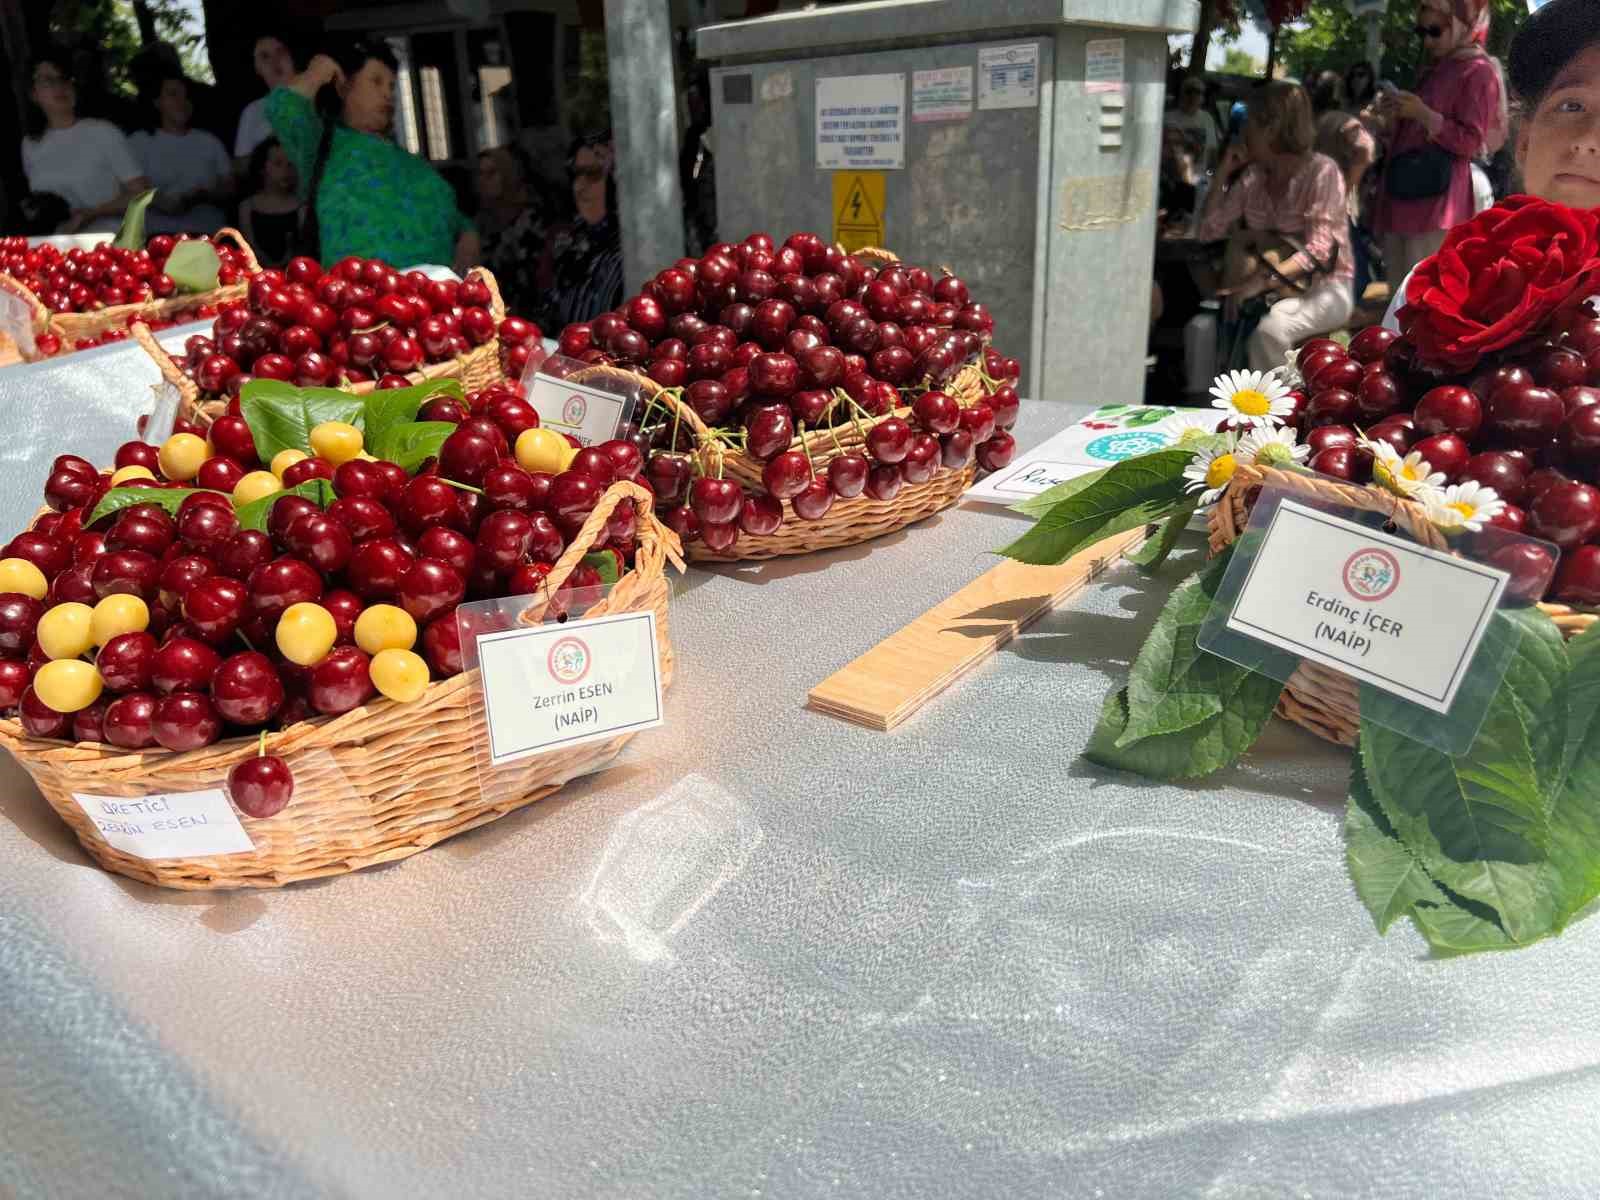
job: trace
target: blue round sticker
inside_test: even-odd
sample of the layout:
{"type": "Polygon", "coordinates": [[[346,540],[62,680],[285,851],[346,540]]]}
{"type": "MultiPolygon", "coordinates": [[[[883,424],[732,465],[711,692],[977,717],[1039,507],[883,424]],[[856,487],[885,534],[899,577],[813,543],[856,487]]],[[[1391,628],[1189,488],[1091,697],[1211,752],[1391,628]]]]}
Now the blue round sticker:
{"type": "Polygon", "coordinates": [[[1166,447],[1171,439],[1166,434],[1147,431],[1123,431],[1098,438],[1090,442],[1085,448],[1085,453],[1090,457],[1101,461],[1118,462],[1166,447]]]}

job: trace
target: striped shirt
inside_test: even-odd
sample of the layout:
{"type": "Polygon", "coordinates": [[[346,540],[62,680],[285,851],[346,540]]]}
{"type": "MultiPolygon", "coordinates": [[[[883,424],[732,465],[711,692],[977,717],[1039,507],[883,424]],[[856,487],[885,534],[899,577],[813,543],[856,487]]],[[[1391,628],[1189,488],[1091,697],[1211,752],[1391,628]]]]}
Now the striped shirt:
{"type": "Polygon", "coordinates": [[[1274,194],[1266,170],[1256,165],[1249,166],[1202,220],[1195,236],[1203,242],[1225,239],[1241,221],[1248,229],[1286,234],[1305,245],[1305,252],[1290,260],[1308,270],[1314,267],[1307,254],[1324,264],[1338,251],[1332,279],[1354,284],[1354,259],[1349,242],[1345,180],[1337,164],[1325,155],[1312,153],[1284,190],[1274,194]]]}

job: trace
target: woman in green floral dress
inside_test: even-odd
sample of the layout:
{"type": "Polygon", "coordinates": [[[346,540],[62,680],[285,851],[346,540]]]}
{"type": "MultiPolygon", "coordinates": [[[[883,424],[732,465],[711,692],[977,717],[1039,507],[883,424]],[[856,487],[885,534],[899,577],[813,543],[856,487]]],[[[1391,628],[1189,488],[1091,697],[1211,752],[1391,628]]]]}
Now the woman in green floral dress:
{"type": "Polygon", "coordinates": [[[459,209],[451,186],[427,162],[396,145],[388,136],[395,109],[396,59],[381,43],[356,43],[331,55],[318,54],[303,73],[268,95],[267,114],[272,128],[297,167],[320,244],[319,257],[328,264],[348,255],[379,258],[400,269],[423,263],[450,265],[460,274],[477,263],[481,249],[479,235],[459,209]],[[317,95],[330,85],[336,100],[337,115],[318,109],[317,95]]]}

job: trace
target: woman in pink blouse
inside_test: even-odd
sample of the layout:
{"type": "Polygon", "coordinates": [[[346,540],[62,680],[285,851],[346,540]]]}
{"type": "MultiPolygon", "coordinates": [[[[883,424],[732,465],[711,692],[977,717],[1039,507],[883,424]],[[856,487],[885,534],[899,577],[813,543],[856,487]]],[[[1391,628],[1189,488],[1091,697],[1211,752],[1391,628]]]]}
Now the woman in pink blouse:
{"type": "Polygon", "coordinates": [[[1449,228],[1475,215],[1471,159],[1501,147],[1507,130],[1505,91],[1498,66],[1480,46],[1489,18],[1489,0],[1420,0],[1418,27],[1429,63],[1417,92],[1390,91],[1381,107],[1392,123],[1387,164],[1374,215],[1374,231],[1383,238],[1386,274],[1392,286],[1406,278],[1418,262],[1438,251],[1449,228]],[[1425,181],[1435,171],[1440,191],[1425,181]]]}
{"type": "Polygon", "coordinates": [[[1278,268],[1280,275],[1293,282],[1311,277],[1305,292],[1293,292],[1267,270],[1224,293],[1237,304],[1271,292],[1282,294],[1251,335],[1248,350],[1251,369],[1266,370],[1283,365],[1289,349],[1309,338],[1341,328],[1352,315],[1354,264],[1348,237],[1348,215],[1344,175],[1334,160],[1313,151],[1315,130],[1309,97],[1300,85],[1280,80],[1266,86],[1252,98],[1244,130],[1244,146],[1231,143],[1217,171],[1218,184],[1207,192],[1196,235],[1202,242],[1227,237],[1241,221],[1248,229],[1285,235],[1305,248],[1278,268]]]}

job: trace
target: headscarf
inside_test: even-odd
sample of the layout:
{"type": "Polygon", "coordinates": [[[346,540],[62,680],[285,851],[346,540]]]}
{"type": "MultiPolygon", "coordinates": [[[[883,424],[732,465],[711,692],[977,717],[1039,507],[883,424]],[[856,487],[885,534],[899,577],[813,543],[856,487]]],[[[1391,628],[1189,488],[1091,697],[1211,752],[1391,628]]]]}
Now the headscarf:
{"type": "Polygon", "coordinates": [[[1499,84],[1497,109],[1491,114],[1479,152],[1483,156],[1492,156],[1502,148],[1508,139],[1510,126],[1508,90],[1504,68],[1499,60],[1487,54],[1486,49],[1491,22],[1490,0],[1424,0],[1419,8],[1446,11],[1471,31],[1469,43],[1455,51],[1452,57],[1486,57],[1494,69],[1499,84]]]}

